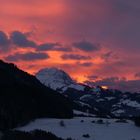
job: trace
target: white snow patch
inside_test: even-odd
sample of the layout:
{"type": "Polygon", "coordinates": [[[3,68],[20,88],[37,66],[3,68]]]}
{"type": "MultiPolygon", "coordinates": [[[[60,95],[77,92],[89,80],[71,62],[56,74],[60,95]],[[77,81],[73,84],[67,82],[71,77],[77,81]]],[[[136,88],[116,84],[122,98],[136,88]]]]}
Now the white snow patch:
{"type": "Polygon", "coordinates": [[[86,98],[93,98],[92,95],[86,94],[88,95],[84,95],[80,97],[80,100],[84,100],[86,98]]]}
{"type": "Polygon", "coordinates": [[[72,84],[67,87],[72,88],[80,91],[84,91],[85,87],[85,86],[78,84],[72,84]]]}
{"type": "Polygon", "coordinates": [[[120,109],[114,111],[111,113],[116,114],[120,114],[125,113],[125,111],[120,109]]]}
{"type": "Polygon", "coordinates": [[[125,100],[121,100],[119,104],[123,104],[128,106],[140,109],[140,104],[136,101],[132,101],[127,99],[125,100]]]}
{"type": "Polygon", "coordinates": [[[115,97],[105,97],[106,99],[110,101],[111,100],[115,99],[115,97]]]}
{"type": "Polygon", "coordinates": [[[80,101],[76,101],[76,103],[77,103],[83,107],[85,106],[91,108],[92,108],[90,105],[80,101]]]}
{"type": "Polygon", "coordinates": [[[89,116],[95,117],[95,115],[88,113],[88,109],[87,112],[77,111],[79,110],[73,110],[73,113],[76,115],[83,115],[88,117],[89,116]]]}
{"type": "Polygon", "coordinates": [[[106,101],[104,99],[97,99],[96,102],[106,101]]]}

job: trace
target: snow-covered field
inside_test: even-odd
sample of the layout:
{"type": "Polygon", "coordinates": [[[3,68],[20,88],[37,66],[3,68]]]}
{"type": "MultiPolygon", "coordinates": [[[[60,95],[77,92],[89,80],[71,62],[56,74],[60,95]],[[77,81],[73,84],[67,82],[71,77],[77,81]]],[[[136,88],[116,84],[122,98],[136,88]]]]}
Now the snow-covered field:
{"type": "Polygon", "coordinates": [[[52,119],[48,118],[44,119],[38,119],[31,123],[23,127],[16,129],[23,131],[30,131],[35,129],[39,129],[51,132],[55,134],[55,135],[63,138],[67,138],[70,137],[76,140],[87,140],[85,139],[92,140],[140,140],[140,128],[135,126],[133,122],[129,121],[127,122],[129,123],[120,123],[114,122],[117,120],[109,119],[104,119],[102,120],[106,123],[102,124],[100,124],[96,123],[96,122],[99,118],[80,117],[75,117],[77,118],[69,119],[63,119],[65,126],[61,126],[60,123],[63,120],[61,119],[52,119]],[[84,134],[89,134],[90,137],[88,138],[84,138],[83,135],[84,134]],[[95,122],[95,123],[92,123],[92,121],[96,121],[95,122]],[[83,120],[83,122],[80,121],[83,120]],[[110,124],[107,123],[109,122],[110,124]]]}

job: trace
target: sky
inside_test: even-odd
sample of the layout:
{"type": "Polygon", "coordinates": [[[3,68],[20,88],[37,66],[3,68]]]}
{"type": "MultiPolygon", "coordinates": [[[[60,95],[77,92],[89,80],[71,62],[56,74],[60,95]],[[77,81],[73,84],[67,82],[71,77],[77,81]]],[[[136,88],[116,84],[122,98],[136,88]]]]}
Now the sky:
{"type": "Polygon", "coordinates": [[[62,69],[69,73],[74,79],[80,82],[87,81],[98,81],[112,79],[122,81],[131,80],[139,81],[140,79],[140,37],[140,0],[0,0],[0,59],[14,63],[20,68],[34,75],[39,70],[46,67],[57,67],[62,69]]]}

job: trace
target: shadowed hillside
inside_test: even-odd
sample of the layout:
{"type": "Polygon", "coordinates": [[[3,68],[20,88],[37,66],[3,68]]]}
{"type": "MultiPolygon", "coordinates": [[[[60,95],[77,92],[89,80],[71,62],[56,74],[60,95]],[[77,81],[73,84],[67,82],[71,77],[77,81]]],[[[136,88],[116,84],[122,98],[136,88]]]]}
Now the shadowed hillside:
{"type": "Polygon", "coordinates": [[[35,118],[45,117],[66,118],[70,118],[74,115],[73,114],[69,100],[64,97],[56,92],[48,88],[43,85],[33,76],[19,69],[13,64],[8,64],[2,61],[0,61],[0,129],[3,130],[10,128],[13,128],[28,122],[29,121],[35,118]]]}

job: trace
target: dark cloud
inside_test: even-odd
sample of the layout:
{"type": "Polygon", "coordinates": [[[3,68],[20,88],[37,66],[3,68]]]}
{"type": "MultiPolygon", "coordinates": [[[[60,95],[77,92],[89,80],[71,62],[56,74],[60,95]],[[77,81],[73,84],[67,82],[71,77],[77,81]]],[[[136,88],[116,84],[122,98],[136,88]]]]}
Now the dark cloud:
{"type": "Polygon", "coordinates": [[[27,53],[18,53],[11,55],[7,56],[5,59],[5,60],[10,61],[18,61],[22,60],[26,61],[39,60],[48,59],[49,57],[49,55],[45,53],[37,53],[33,52],[29,52],[27,53]]]}
{"type": "Polygon", "coordinates": [[[26,34],[23,33],[19,31],[15,31],[10,34],[10,39],[12,42],[14,44],[21,47],[36,47],[36,43],[35,42],[28,39],[26,35],[26,34]]]}
{"type": "Polygon", "coordinates": [[[59,43],[44,43],[46,44],[42,44],[37,47],[37,51],[58,51],[67,52],[71,51],[71,48],[65,47],[64,47],[59,43]]]}
{"type": "Polygon", "coordinates": [[[73,43],[73,46],[76,48],[86,52],[95,51],[99,50],[100,49],[100,45],[98,44],[94,44],[90,42],[86,41],[80,41],[82,42],[77,42],[73,43]]]}
{"type": "Polygon", "coordinates": [[[42,44],[37,47],[37,50],[40,51],[47,51],[52,50],[56,47],[54,46],[59,46],[61,44],[55,43],[44,43],[46,44],[42,44]]]}
{"type": "Polygon", "coordinates": [[[3,51],[8,49],[9,45],[9,39],[7,35],[2,31],[0,31],[0,50],[3,51]]]}
{"type": "Polygon", "coordinates": [[[112,77],[108,77],[110,78],[105,78],[101,80],[97,80],[96,82],[90,82],[86,81],[86,83],[87,83],[93,86],[93,85],[96,86],[107,86],[111,89],[117,89],[123,91],[138,92],[140,91],[140,80],[126,80],[126,78],[112,77]]]}
{"type": "Polygon", "coordinates": [[[96,82],[96,83],[100,83],[104,84],[111,85],[111,83],[114,83],[115,81],[115,83],[119,81],[120,81],[122,80],[118,78],[120,77],[108,77],[110,78],[106,78],[102,80],[96,82]]]}
{"type": "Polygon", "coordinates": [[[68,52],[72,51],[72,48],[68,47],[64,47],[62,44],[55,42],[57,43],[49,43],[47,42],[43,44],[37,44],[36,41],[33,41],[27,38],[32,34],[30,32],[24,33],[23,33],[19,31],[14,31],[9,34],[9,36],[7,36],[5,32],[1,31],[0,32],[0,49],[1,51],[8,50],[10,46],[11,50],[12,48],[21,47],[26,48],[28,47],[35,48],[36,51],[41,51],[39,52],[48,51],[57,51],[68,52]]]}
{"type": "Polygon", "coordinates": [[[76,63],[81,66],[88,67],[92,66],[94,64],[91,62],[86,62],[82,63],[76,63]]]}
{"type": "Polygon", "coordinates": [[[89,56],[80,55],[76,54],[65,54],[60,57],[65,60],[71,59],[74,60],[88,60],[92,58],[89,56]]]}
{"type": "Polygon", "coordinates": [[[109,62],[116,62],[121,61],[121,58],[118,53],[116,53],[113,51],[109,51],[101,55],[101,57],[104,61],[108,63],[109,62]]]}
{"type": "Polygon", "coordinates": [[[0,46],[4,45],[4,46],[9,44],[9,40],[7,35],[2,31],[0,31],[0,46]]]}
{"type": "Polygon", "coordinates": [[[106,53],[101,56],[101,58],[105,60],[106,61],[108,61],[112,56],[113,52],[111,51],[110,51],[106,53]]]}
{"type": "Polygon", "coordinates": [[[56,51],[69,52],[73,51],[72,50],[71,48],[65,47],[57,47],[52,50],[56,51]]]}
{"type": "Polygon", "coordinates": [[[3,51],[7,50],[8,51],[10,49],[17,47],[35,47],[38,45],[33,41],[29,40],[28,37],[29,35],[27,33],[23,33],[19,31],[15,31],[11,32],[8,36],[5,32],[1,31],[0,32],[0,50],[3,51]]]}
{"type": "Polygon", "coordinates": [[[91,75],[87,77],[90,81],[92,81],[98,79],[98,76],[94,75],[91,75]]]}

